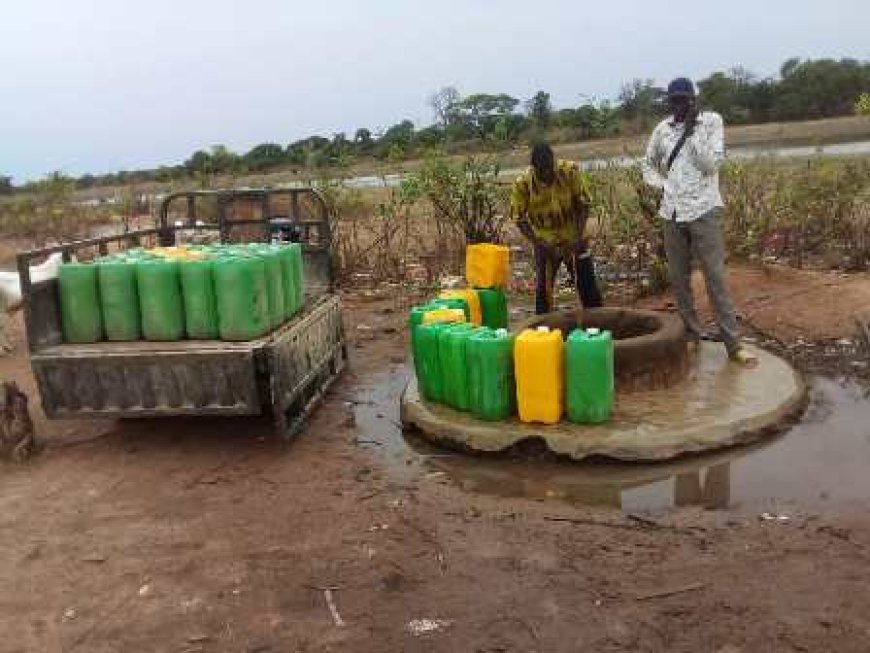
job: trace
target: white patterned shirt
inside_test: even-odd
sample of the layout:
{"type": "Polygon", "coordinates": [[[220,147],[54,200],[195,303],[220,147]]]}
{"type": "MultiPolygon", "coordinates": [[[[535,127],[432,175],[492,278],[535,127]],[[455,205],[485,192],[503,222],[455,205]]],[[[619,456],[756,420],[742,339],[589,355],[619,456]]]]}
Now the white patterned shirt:
{"type": "Polygon", "coordinates": [[[684,130],[684,125],[668,118],[658,124],[651,135],[642,164],[643,178],[646,183],[664,190],[659,215],[664,218],[684,222],[695,220],[715,208],[724,206],[719,187],[718,168],[724,158],[724,129],[722,117],[716,112],[704,111],[699,114],[693,135],[687,139],[669,171],[666,170],[667,160],[684,130]]]}

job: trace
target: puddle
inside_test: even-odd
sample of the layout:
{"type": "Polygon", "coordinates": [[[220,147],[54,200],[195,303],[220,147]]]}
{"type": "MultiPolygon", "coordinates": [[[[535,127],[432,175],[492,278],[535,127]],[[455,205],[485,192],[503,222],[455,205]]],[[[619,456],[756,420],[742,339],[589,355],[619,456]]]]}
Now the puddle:
{"type": "Polygon", "coordinates": [[[388,372],[375,376],[357,395],[356,416],[359,446],[372,448],[385,465],[391,478],[401,484],[420,481],[449,482],[468,492],[620,508],[627,511],[659,510],[674,506],[699,505],[715,509],[749,504],[762,507],[793,503],[812,505],[861,501],[870,498],[870,476],[866,471],[870,447],[870,400],[858,386],[821,377],[810,378],[810,405],[801,422],[778,436],[753,445],[737,447],[661,463],[643,464],[606,461],[559,462],[469,455],[439,448],[411,433],[402,433],[399,416],[399,399],[409,374],[405,366],[396,366],[388,372]]]}

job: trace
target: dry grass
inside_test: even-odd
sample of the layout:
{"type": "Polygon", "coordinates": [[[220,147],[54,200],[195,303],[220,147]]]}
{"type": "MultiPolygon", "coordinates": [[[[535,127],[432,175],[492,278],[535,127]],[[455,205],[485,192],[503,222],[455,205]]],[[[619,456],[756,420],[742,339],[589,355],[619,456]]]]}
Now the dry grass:
{"type": "MultiPolygon", "coordinates": [[[[800,266],[809,264],[844,269],[866,269],[870,264],[870,157],[827,158],[820,157],[804,160],[765,159],[727,164],[722,171],[723,191],[728,207],[726,227],[731,255],[749,258],[776,258],[800,266]]],[[[459,274],[463,262],[464,236],[458,226],[436,219],[436,213],[426,200],[405,201],[395,188],[351,189],[331,183],[324,188],[331,205],[337,267],[341,280],[354,282],[390,280],[430,282],[444,274],[459,274]]],[[[655,276],[658,259],[658,225],[644,216],[637,195],[639,176],[635,169],[612,168],[593,172],[597,197],[589,229],[597,259],[613,271],[655,276]]],[[[62,206],[21,199],[0,203],[0,233],[4,240],[39,245],[48,241],[85,236],[96,227],[124,219],[111,211],[68,204],[62,206]]],[[[512,229],[507,241],[521,245],[522,240],[512,229]]],[[[502,205],[502,214],[508,215],[508,206],[502,205]]]]}
{"type": "MultiPolygon", "coordinates": [[[[821,157],[807,160],[786,161],[771,159],[728,163],[722,170],[723,193],[727,204],[726,233],[731,256],[753,259],[777,259],[798,266],[810,265],[851,270],[870,268],[870,157],[827,158],[821,157]]],[[[429,276],[442,273],[457,274],[461,272],[463,237],[436,221],[431,207],[423,200],[403,209],[403,213],[391,222],[377,208],[389,202],[389,189],[337,190],[332,195],[338,261],[346,277],[361,274],[373,279],[394,278],[389,270],[425,268],[429,276]],[[410,238],[392,241],[388,252],[383,251],[384,229],[408,230],[410,238]],[[391,267],[383,263],[386,254],[403,264],[391,267]]],[[[658,222],[643,213],[637,191],[641,181],[637,169],[611,168],[592,172],[596,193],[595,204],[588,230],[597,259],[616,273],[656,278],[662,273],[658,222]]],[[[522,239],[512,229],[508,241],[521,245],[522,239]]]]}

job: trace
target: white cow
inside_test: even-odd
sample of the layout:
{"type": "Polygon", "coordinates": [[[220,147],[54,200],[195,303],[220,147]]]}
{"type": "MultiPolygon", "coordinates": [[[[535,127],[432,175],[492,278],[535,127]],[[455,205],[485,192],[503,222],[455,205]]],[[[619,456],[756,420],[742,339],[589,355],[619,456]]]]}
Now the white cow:
{"type": "MultiPolygon", "coordinates": [[[[17,271],[0,271],[0,353],[5,353],[11,351],[12,347],[8,339],[8,315],[20,309],[22,304],[22,297],[20,279],[17,271]]],[[[31,283],[36,283],[56,277],[63,258],[61,253],[53,253],[41,264],[30,267],[30,277],[31,283]]]]}

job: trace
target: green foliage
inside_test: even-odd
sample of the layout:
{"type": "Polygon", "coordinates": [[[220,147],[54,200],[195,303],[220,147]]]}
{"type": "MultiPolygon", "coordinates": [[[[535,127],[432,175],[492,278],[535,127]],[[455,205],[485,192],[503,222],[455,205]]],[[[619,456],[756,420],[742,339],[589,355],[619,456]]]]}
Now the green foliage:
{"type": "Polygon", "coordinates": [[[499,182],[500,167],[493,158],[468,156],[458,165],[438,154],[428,156],[420,171],[411,177],[413,185],[430,204],[434,212],[435,219],[448,225],[464,237],[466,243],[489,242],[501,242],[507,223],[507,187],[499,182]]]}
{"type": "Polygon", "coordinates": [[[779,119],[819,118],[850,114],[858,96],[863,92],[870,91],[870,63],[863,64],[853,59],[844,59],[837,61],[832,59],[805,60],[789,66],[778,85],[776,112],[779,119]]]}
{"type": "Polygon", "coordinates": [[[665,95],[665,90],[655,85],[653,80],[635,79],[628,83],[624,84],[619,94],[620,108],[623,117],[629,120],[637,122],[642,129],[646,129],[654,120],[665,114],[666,110],[665,95]]]}
{"type": "Polygon", "coordinates": [[[458,105],[459,114],[456,119],[459,123],[467,125],[480,139],[486,139],[494,133],[495,126],[500,118],[511,115],[520,101],[506,94],[493,95],[489,94],[477,93],[464,98],[458,105]]]}
{"type": "Polygon", "coordinates": [[[657,216],[657,198],[650,197],[648,187],[643,182],[639,167],[622,168],[609,166],[604,168],[590,171],[593,195],[592,208],[588,230],[593,233],[595,251],[597,257],[622,270],[651,271],[651,283],[648,290],[659,289],[666,278],[665,256],[660,225],[657,216]]]}
{"type": "Polygon", "coordinates": [[[549,126],[552,114],[552,106],[549,93],[542,91],[538,91],[526,104],[529,118],[535,125],[541,128],[545,128],[549,126]]]}
{"type": "Polygon", "coordinates": [[[855,103],[854,110],[856,115],[870,116],[870,93],[862,93],[858,98],[855,103]]]}
{"type": "Polygon", "coordinates": [[[604,102],[599,104],[585,104],[575,109],[564,109],[557,112],[554,116],[553,121],[557,126],[577,129],[577,136],[581,139],[598,138],[618,134],[620,130],[619,110],[604,102]]]}
{"type": "Polygon", "coordinates": [[[870,64],[851,59],[835,60],[831,59],[807,60],[791,58],[780,67],[780,80],[766,79],[757,80],[740,66],[726,73],[718,71],[698,82],[699,94],[702,106],[718,111],[730,123],[756,123],[774,120],[794,120],[823,118],[850,114],[862,93],[870,92],[870,64]]]}
{"type": "Polygon", "coordinates": [[[272,143],[266,143],[255,146],[241,158],[249,170],[254,171],[263,171],[276,168],[285,162],[285,156],[284,149],[281,145],[272,143]]]}
{"type": "Polygon", "coordinates": [[[364,155],[370,154],[374,145],[374,141],[370,130],[366,128],[358,128],[354,137],[354,145],[358,153],[364,155]]]}

